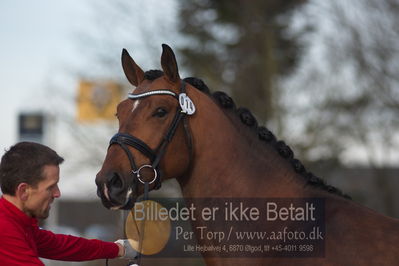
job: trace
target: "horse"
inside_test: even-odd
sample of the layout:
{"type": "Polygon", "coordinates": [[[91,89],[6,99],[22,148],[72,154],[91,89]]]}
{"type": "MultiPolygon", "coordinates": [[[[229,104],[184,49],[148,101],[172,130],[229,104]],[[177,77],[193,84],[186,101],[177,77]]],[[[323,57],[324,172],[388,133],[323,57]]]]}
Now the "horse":
{"type": "MultiPolygon", "coordinates": [[[[338,189],[327,184],[307,170],[299,160],[295,158],[292,150],[284,141],[278,140],[270,130],[263,126],[259,126],[255,118],[248,109],[236,106],[232,98],[223,92],[216,92],[212,94],[204,82],[197,78],[180,78],[175,54],[168,45],[162,44],[161,70],[152,70],[145,72],[140,68],[124,48],[122,54],[122,66],[127,79],[136,88],[117,107],[116,116],[119,121],[119,132],[112,137],[101,169],[96,176],[97,192],[104,206],[111,209],[131,209],[139,196],[159,187],[164,180],[175,178],[181,186],[183,198],[318,198],[324,201],[324,221],[325,225],[324,254],[319,257],[284,257],[274,256],[220,257],[216,256],[204,257],[207,265],[331,265],[397,265],[399,261],[399,224],[397,219],[387,217],[356,203],[338,189]]],[[[215,240],[206,240],[209,245],[215,240]]],[[[191,221],[195,227],[197,221],[191,221]]]]}

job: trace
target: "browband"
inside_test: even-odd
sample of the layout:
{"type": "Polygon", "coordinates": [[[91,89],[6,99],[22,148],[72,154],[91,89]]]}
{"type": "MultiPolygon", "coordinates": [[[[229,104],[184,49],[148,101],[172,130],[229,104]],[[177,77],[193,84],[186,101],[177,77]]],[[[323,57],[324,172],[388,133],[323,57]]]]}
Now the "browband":
{"type": "Polygon", "coordinates": [[[129,99],[137,99],[149,96],[156,95],[170,95],[176,98],[177,98],[177,94],[172,91],[168,90],[153,90],[155,91],[151,91],[138,94],[129,93],[128,96],[129,99]]]}

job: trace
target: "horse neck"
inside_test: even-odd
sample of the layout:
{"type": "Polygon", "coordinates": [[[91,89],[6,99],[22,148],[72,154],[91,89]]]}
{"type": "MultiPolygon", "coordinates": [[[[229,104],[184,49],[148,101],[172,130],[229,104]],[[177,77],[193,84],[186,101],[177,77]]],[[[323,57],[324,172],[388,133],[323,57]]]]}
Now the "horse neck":
{"type": "Polygon", "coordinates": [[[250,137],[246,137],[244,125],[236,124],[212,102],[205,108],[201,108],[202,112],[190,121],[191,130],[193,135],[195,153],[190,173],[183,180],[179,180],[185,197],[297,197],[306,196],[303,189],[304,181],[296,175],[286,160],[280,157],[276,151],[269,145],[259,140],[255,134],[250,137]]]}

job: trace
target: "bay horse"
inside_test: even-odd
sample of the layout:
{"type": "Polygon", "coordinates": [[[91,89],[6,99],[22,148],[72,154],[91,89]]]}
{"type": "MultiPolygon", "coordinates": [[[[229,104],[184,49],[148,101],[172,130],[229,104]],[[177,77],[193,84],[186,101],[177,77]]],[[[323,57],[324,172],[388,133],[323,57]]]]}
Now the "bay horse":
{"type": "Polygon", "coordinates": [[[233,258],[205,257],[206,265],[399,265],[399,220],[381,215],[352,201],[339,190],[326,184],[319,178],[308,172],[299,160],[295,159],[292,151],[283,141],[279,141],[267,128],[258,125],[253,115],[245,108],[237,108],[231,98],[223,92],[210,93],[203,81],[196,78],[180,78],[176,58],[171,48],[163,43],[161,61],[162,71],[158,70],[143,71],[124,49],[122,53],[122,66],[127,79],[135,88],[129,96],[118,105],[116,115],[119,121],[119,132],[112,138],[102,167],[96,177],[98,192],[104,206],[111,209],[131,209],[139,196],[149,190],[159,188],[161,182],[174,177],[180,184],[184,198],[323,198],[325,203],[325,251],[322,257],[312,258],[289,258],[273,257],[233,258]]]}

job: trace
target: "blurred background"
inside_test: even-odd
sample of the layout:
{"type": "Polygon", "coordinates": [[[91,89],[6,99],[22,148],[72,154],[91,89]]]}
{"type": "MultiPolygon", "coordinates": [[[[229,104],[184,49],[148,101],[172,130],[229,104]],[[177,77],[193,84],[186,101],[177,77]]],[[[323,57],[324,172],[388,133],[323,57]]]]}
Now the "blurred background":
{"type": "MultiPolygon", "coordinates": [[[[220,1],[204,0],[113,0],[38,0],[34,1],[14,0],[1,0],[0,5],[0,117],[1,121],[0,146],[2,151],[21,140],[34,140],[50,146],[66,159],[62,167],[60,187],[62,195],[45,226],[60,232],[112,240],[123,236],[124,213],[109,211],[102,207],[96,195],[95,175],[100,168],[111,136],[117,131],[117,122],[114,118],[115,106],[132,88],[126,81],[120,63],[121,50],[126,47],[134,59],[144,70],[160,68],[161,43],[167,43],[175,50],[182,77],[193,76],[202,78],[212,91],[223,90],[232,95],[238,105],[248,107],[257,117],[259,124],[265,125],[281,139],[288,143],[309,170],[350,195],[356,201],[386,215],[399,218],[399,134],[399,0],[284,0],[220,1]]],[[[173,181],[162,188],[165,195],[179,196],[179,189],[173,181]]],[[[68,265],[63,263],[46,262],[46,265],[68,265]]],[[[70,265],[92,265],[89,263],[70,263],[70,265]]],[[[113,265],[124,263],[112,261],[113,265]]],[[[104,262],[93,262],[93,266],[104,262]]]]}

